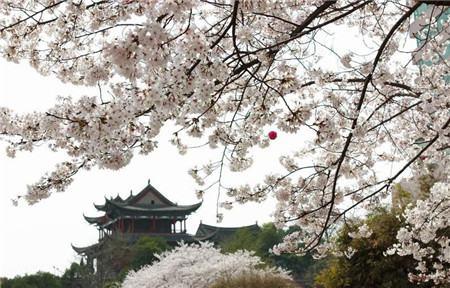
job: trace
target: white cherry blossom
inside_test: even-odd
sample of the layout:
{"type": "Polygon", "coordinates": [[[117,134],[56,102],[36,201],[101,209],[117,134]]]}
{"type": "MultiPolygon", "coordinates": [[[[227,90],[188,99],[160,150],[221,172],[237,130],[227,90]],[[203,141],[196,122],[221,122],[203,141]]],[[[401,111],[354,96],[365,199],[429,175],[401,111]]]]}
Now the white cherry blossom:
{"type": "Polygon", "coordinates": [[[258,257],[247,251],[239,251],[228,254],[222,254],[219,249],[213,247],[212,243],[193,244],[189,245],[181,243],[178,247],[170,251],[157,255],[158,261],[150,265],[145,266],[136,272],[133,271],[128,274],[123,283],[122,288],[129,288],[139,287],[146,288],[170,288],[175,287],[184,288],[193,287],[204,288],[211,287],[218,279],[223,278],[230,279],[244,275],[278,276],[287,279],[291,279],[287,272],[278,268],[262,268],[263,263],[258,257]]]}

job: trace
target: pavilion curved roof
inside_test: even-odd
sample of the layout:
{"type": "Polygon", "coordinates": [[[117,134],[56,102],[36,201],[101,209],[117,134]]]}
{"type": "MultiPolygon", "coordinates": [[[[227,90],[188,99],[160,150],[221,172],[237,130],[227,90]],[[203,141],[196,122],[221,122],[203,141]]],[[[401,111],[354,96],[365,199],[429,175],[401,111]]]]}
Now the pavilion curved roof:
{"type": "Polygon", "coordinates": [[[231,237],[235,233],[239,230],[246,229],[250,231],[255,233],[260,231],[260,227],[256,224],[246,226],[234,227],[221,227],[200,223],[200,224],[194,237],[198,241],[211,241],[216,243],[221,242],[231,237]]]}
{"type": "Polygon", "coordinates": [[[197,210],[201,206],[202,202],[190,205],[178,205],[168,199],[149,183],[142,191],[135,195],[131,193],[129,197],[123,199],[118,195],[114,198],[105,198],[105,203],[102,205],[93,204],[97,210],[105,212],[105,215],[97,217],[91,217],[83,216],[89,224],[95,224],[101,226],[107,225],[116,218],[127,217],[165,216],[183,216],[188,215],[197,210]],[[154,199],[153,203],[148,203],[150,199],[154,199]]]}
{"type": "Polygon", "coordinates": [[[109,209],[111,217],[122,216],[128,215],[129,216],[137,216],[156,215],[154,216],[171,215],[176,216],[187,215],[197,210],[202,204],[202,201],[192,205],[179,205],[167,207],[161,206],[153,206],[155,207],[147,206],[137,206],[124,204],[120,204],[107,200],[107,204],[114,206],[109,209]]]}
{"type": "Polygon", "coordinates": [[[88,246],[82,247],[78,247],[71,244],[72,248],[77,254],[82,255],[93,255],[99,253],[103,245],[104,245],[108,238],[105,237],[104,239],[99,242],[88,246]]]}
{"type": "Polygon", "coordinates": [[[118,195],[114,198],[109,199],[105,197],[105,204],[101,205],[95,204],[96,209],[103,211],[108,208],[107,205],[108,203],[121,204],[132,206],[143,206],[139,204],[139,200],[146,196],[147,194],[151,194],[161,201],[162,205],[160,206],[171,207],[177,207],[178,205],[168,199],[163,195],[154,187],[150,183],[149,182],[145,188],[141,191],[138,194],[134,195],[130,192],[130,196],[125,199],[123,199],[118,195]]]}
{"type": "MultiPolygon", "coordinates": [[[[149,183],[148,183],[146,187],[137,194],[133,195],[131,191],[130,195],[126,199],[122,199],[118,194],[114,199],[112,198],[108,199],[104,199],[117,204],[138,205],[139,200],[144,197],[148,194],[151,194],[158,198],[163,204],[165,206],[177,206],[177,204],[173,202],[168,199],[154,187],[149,183]]],[[[103,205],[94,205],[99,208],[103,208],[104,207],[106,203],[103,205]]]]}
{"type": "Polygon", "coordinates": [[[83,214],[84,219],[90,224],[93,224],[102,225],[106,223],[110,220],[108,216],[107,218],[107,215],[100,216],[96,217],[90,217],[86,216],[83,214]]]}

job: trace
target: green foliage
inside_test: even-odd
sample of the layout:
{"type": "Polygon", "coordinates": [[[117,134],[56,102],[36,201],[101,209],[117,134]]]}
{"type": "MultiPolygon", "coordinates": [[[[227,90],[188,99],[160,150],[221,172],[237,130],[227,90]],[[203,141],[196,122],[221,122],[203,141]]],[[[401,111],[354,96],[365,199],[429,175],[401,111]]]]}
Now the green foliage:
{"type": "MultiPolygon", "coordinates": [[[[422,200],[426,199],[429,195],[431,187],[435,184],[437,180],[433,177],[432,173],[420,176],[415,180],[418,187],[417,187],[419,191],[415,191],[415,193],[411,193],[411,191],[407,191],[400,183],[396,184],[393,188],[392,199],[392,203],[393,209],[397,209],[399,214],[403,210],[410,204],[414,204],[417,200],[421,199],[422,200]]],[[[436,169],[434,164],[429,164],[428,167],[429,170],[432,171],[436,169]]]]}
{"type": "Polygon", "coordinates": [[[269,253],[273,246],[281,242],[285,236],[285,232],[281,230],[276,229],[276,228],[272,223],[268,223],[263,225],[259,233],[258,232],[256,243],[258,256],[259,256],[268,260],[274,256],[273,254],[269,253]]]}
{"type": "MultiPolygon", "coordinates": [[[[104,244],[104,247],[102,248],[101,261],[98,262],[103,266],[100,270],[105,271],[106,274],[115,275],[119,274],[123,269],[129,269],[131,261],[132,261],[131,248],[126,242],[119,239],[110,239],[104,244]]],[[[107,275],[106,278],[110,278],[107,275]]]]}
{"type": "Polygon", "coordinates": [[[385,255],[386,249],[396,242],[396,233],[402,224],[402,220],[397,213],[388,210],[384,208],[379,208],[364,221],[373,233],[369,238],[351,238],[348,234],[356,231],[361,224],[361,221],[355,221],[344,226],[339,233],[336,239],[338,251],[344,253],[350,247],[358,251],[350,258],[344,257],[335,257],[329,261],[326,268],[320,272],[316,278],[316,282],[320,287],[329,288],[354,287],[381,287],[385,288],[428,287],[414,285],[408,281],[408,272],[415,268],[415,263],[411,257],[404,257],[396,255],[385,255]]]}
{"type": "Polygon", "coordinates": [[[307,287],[314,287],[314,279],[317,273],[325,267],[326,263],[326,259],[315,260],[309,253],[303,256],[299,256],[294,254],[285,254],[278,256],[272,256],[276,259],[275,264],[288,270],[291,271],[292,275],[297,282],[302,284],[302,286],[307,287]]]}
{"type": "Polygon", "coordinates": [[[328,288],[341,287],[351,287],[350,282],[351,284],[351,279],[349,279],[350,273],[350,264],[346,261],[340,261],[343,259],[333,258],[329,260],[326,268],[319,272],[315,279],[316,284],[320,285],[318,287],[328,288]]]}
{"type": "Polygon", "coordinates": [[[66,269],[64,273],[61,278],[62,287],[67,288],[86,288],[91,287],[94,280],[94,275],[92,269],[86,265],[85,266],[82,260],[81,264],[75,263],[75,262],[71,264],[70,268],[66,269]]]}
{"type": "Polygon", "coordinates": [[[2,281],[1,286],[3,288],[63,288],[61,281],[59,277],[47,272],[38,272],[35,274],[22,276],[18,276],[12,279],[6,279],[2,281]]]}
{"type": "Polygon", "coordinates": [[[230,239],[226,240],[222,243],[220,243],[223,252],[232,253],[243,249],[257,252],[256,255],[259,251],[258,247],[257,242],[258,235],[250,230],[248,229],[241,229],[234,233],[230,239]]]}
{"type": "Polygon", "coordinates": [[[116,281],[113,281],[109,282],[104,285],[103,284],[103,288],[120,288],[121,286],[122,285],[118,282],[116,281]]]}
{"type": "Polygon", "coordinates": [[[281,267],[290,271],[294,278],[305,287],[311,287],[314,281],[314,277],[317,271],[321,270],[324,265],[325,261],[318,261],[313,259],[311,255],[299,256],[290,254],[286,254],[278,256],[271,253],[270,250],[273,246],[281,242],[284,236],[292,231],[284,231],[276,228],[271,222],[262,226],[260,231],[255,233],[247,229],[243,229],[238,231],[227,241],[221,244],[222,250],[225,252],[233,252],[244,249],[254,251],[256,255],[260,257],[267,264],[281,267]]]}
{"type": "Polygon", "coordinates": [[[153,263],[156,259],[155,254],[159,254],[169,249],[171,247],[167,243],[165,239],[156,237],[141,237],[135,244],[131,246],[131,264],[130,268],[134,270],[138,270],[143,266],[153,263]]]}
{"type": "Polygon", "coordinates": [[[139,270],[142,266],[150,264],[155,260],[156,260],[155,255],[167,250],[170,248],[165,239],[162,238],[145,236],[138,239],[138,241],[131,245],[129,245],[125,242],[120,240],[111,240],[107,245],[103,251],[103,271],[105,271],[105,278],[100,282],[105,283],[106,280],[117,281],[121,282],[130,270],[139,270]]]}
{"type": "Polygon", "coordinates": [[[273,259],[272,260],[273,255],[269,252],[272,247],[276,244],[281,242],[285,233],[284,231],[276,229],[276,227],[271,223],[267,223],[269,224],[264,224],[259,232],[254,232],[248,229],[241,229],[236,232],[231,238],[223,243],[221,243],[221,247],[224,252],[233,252],[244,249],[254,251],[256,255],[262,258],[266,262],[272,263],[273,259]]]}
{"type": "Polygon", "coordinates": [[[400,210],[404,209],[407,205],[413,202],[413,199],[411,193],[410,193],[403,188],[400,184],[395,184],[393,189],[392,198],[392,203],[394,208],[395,206],[395,209],[400,209],[400,210]]]}
{"type": "Polygon", "coordinates": [[[22,276],[18,276],[12,279],[2,279],[0,287],[3,288],[87,288],[94,287],[94,276],[92,270],[82,262],[81,264],[75,263],[71,264],[70,268],[66,269],[63,275],[60,277],[47,272],[38,272],[35,274],[22,276]]]}
{"type": "Polygon", "coordinates": [[[244,288],[293,288],[298,287],[294,282],[283,278],[278,276],[272,276],[264,275],[266,276],[256,275],[243,275],[236,278],[228,279],[230,278],[223,278],[217,281],[211,288],[237,288],[235,287],[244,288]]]}

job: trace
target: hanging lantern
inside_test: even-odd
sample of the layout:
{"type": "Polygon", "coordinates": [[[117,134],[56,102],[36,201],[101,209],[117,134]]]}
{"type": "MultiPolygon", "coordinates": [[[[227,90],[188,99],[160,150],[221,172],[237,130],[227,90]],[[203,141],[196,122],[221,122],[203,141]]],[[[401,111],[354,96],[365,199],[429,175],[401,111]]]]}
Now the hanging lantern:
{"type": "Polygon", "coordinates": [[[271,140],[275,140],[277,137],[277,132],[275,131],[270,131],[268,134],[269,139],[271,140]]]}

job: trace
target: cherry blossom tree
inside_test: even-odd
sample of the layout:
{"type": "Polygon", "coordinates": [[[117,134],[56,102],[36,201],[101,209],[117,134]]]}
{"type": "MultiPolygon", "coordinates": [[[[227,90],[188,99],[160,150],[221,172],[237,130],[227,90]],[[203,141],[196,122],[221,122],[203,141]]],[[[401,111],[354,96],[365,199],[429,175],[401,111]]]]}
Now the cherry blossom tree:
{"type": "MultiPolygon", "coordinates": [[[[178,128],[171,141],[184,154],[192,140],[205,141],[212,149],[221,149],[216,162],[201,163],[189,172],[200,185],[199,196],[216,187],[225,207],[250,201],[262,201],[273,194],[278,202],[274,217],[278,226],[293,225],[301,226],[302,230],[291,234],[273,251],[301,253],[309,249],[321,253],[327,250],[329,232],[339,226],[354,209],[368,209],[388,198],[393,183],[406,173],[417,175],[427,172],[427,163],[438,163],[441,171],[449,168],[450,112],[450,84],[444,80],[449,71],[449,60],[444,57],[449,41],[450,21],[437,21],[448,9],[449,1],[369,1],[345,0],[333,1],[289,0],[285,1],[215,0],[140,1],[86,0],[0,0],[0,50],[3,57],[14,62],[25,60],[43,75],[54,74],[63,82],[102,88],[98,94],[75,99],[68,95],[57,99],[55,105],[46,112],[20,115],[9,109],[0,108],[0,136],[9,143],[7,154],[12,157],[19,151],[30,150],[45,142],[51,150],[67,152],[68,159],[29,188],[23,199],[33,204],[68,186],[78,171],[94,167],[118,169],[128,164],[135,153],[148,154],[155,148],[157,136],[166,122],[174,122],[178,128]],[[273,171],[267,166],[267,175],[260,185],[232,187],[226,185],[223,170],[243,172],[253,164],[253,150],[270,145],[266,132],[275,127],[279,133],[297,134],[308,130],[313,136],[300,145],[292,143],[296,152],[279,158],[285,170],[273,171]],[[397,162],[395,170],[387,174],[377,163],[397,162]],[[355,36],[352,43],[342,39],[342,31],[355,36]],[[419,27],[411,30],[414,14],[420,18],[419,27]],[[421,5],[427,5],[429,13],[418,13],[421,5]],[[430,64],[418,66],[422,60],[430,64]]],[[[448,176],[440,182],[448,183],[448,176]]]]}
{"type": "Polygon", "coordinates": [[[405,212],[407,226],[399,229],[397,236],[398,243],[387,251],[388,254],[408,255],[412,255],[417,262],[416,272],[409,275],[410,280],[418,282],[432,282],[437,285],[442,285],[450,282],[450,208],[449,183],[441,183],[437,182],[432,188],[430,192],[430,196],[424,200],[418,200],[416,206],[407,208],[405,212]]]}
{"type": "Polygon", "coordinates": [[[228,254],[222,254],[219,249],[213,247],[213,243],[201,243],[200,245],[194,244],[189,245],[183,244],[173,250],[165,252],[158,256],[159,261],[151,265],[145,266],[136,272],[133,271],[128,274],[122,285],[123,288],[142,287],[159,287],[163,288],[176,287],[192,287],[205,288],[210,287],[217,281],[221,279],[231,279],[246,275],[275,276],[280,277],[280,279],[291,279],[289,275],[283,270],[272,268],[262,268],[263,263],[257,256],[253,256],[250,252],[243,250],[228,254]]]}

